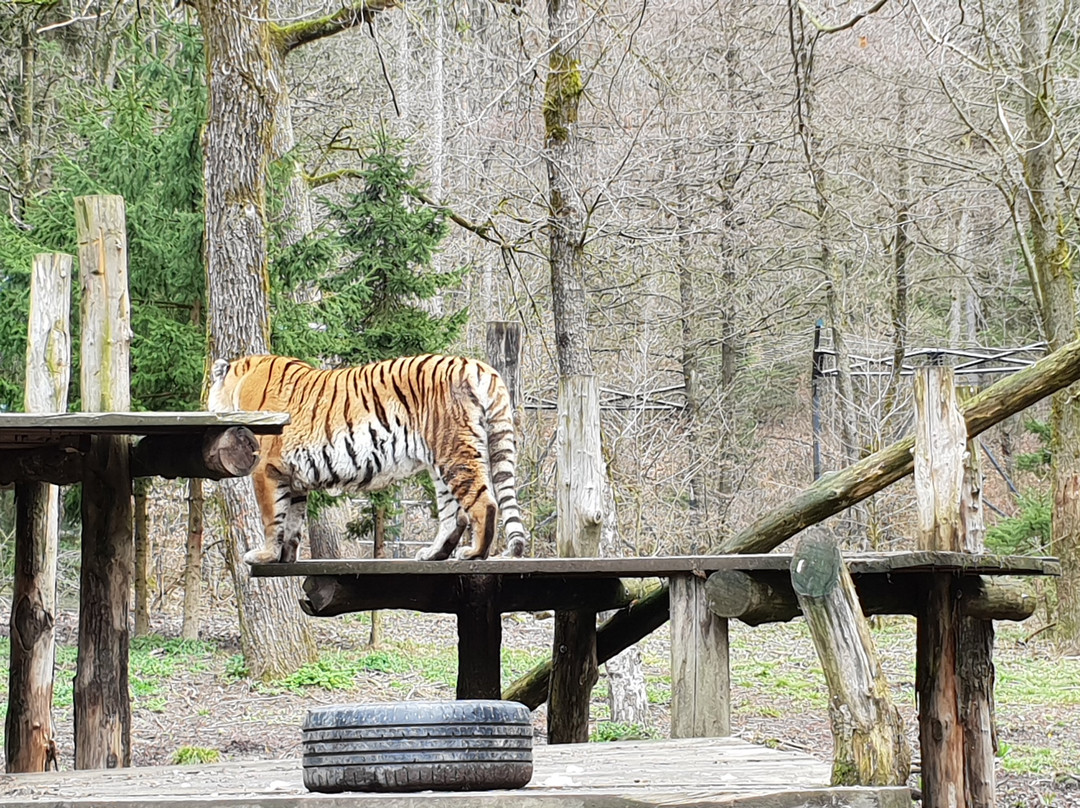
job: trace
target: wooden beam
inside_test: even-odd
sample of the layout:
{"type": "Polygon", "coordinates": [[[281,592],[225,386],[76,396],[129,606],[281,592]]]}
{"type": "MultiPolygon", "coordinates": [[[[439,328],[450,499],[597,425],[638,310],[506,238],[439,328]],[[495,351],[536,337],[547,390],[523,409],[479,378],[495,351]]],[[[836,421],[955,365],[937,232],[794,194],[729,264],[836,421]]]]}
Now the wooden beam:
{"type": "MultiPolygon", "coordinates": [[[[131,479],[129,465],[130,438],[103,434],[92,438],[84,460],[79,631],[79,647],[74,691],[75,713],[75,768],[82,769],[127,767],[131,762],[131,707],[128,680],[129,617],[133,562],[131,479]]],[[[129,365],[131,329],[128,296],[124,199],[116,196],[76,197],[75,204],[82,288],[81,389],[83,408],[91,412],[130,410],[129,365]]]]}
{"type": "MultiPolygon", "coordinates": [[[[739,619],[750,626],[773,622],[784,622],[803,615],[789,576],[784,581],[774,572],[756,573],[733,571],[720,571],[710,575],[706,583],[706,595],[710,610],[718,616],[739,619]]],[[[1022,621],[1033,615],[1038,601],[1029,588],[1014,580],[966,576],[960,581],[958,590],[960,614],[980,619],[1022,621]]],[[[882,573],[854,576],[854,583],[862,613],[866,615],[917,615],[919,611],[921,574],[894,576],[882,573]]]]}
{"type": "MultiPolygon", "coordinates": [[[[16,485],[16,520],[8,685],[8,704],[5,725],[5,755],[7,772],[41,772],[57,764],[51,711],[53,695],[53,674],[55,650],[56,572],[59,524],[59,492],[56,486],[35,482],[16,485]]],[[[24,407],[29,412],[56,412],[66,410],[70,371],[70,329],[69,325],[72,258],[69,254],[36,255],[32,264],[24,407]]]]}
{"type": "Polygon", "coordinates": [[[143,437],[132,449],[131,472],[133,477],[161,476],[167,478],[199,478],[216,480],[249,475],[258,463],[259,444],[253,433],[247,427],[231,427],[223,430],[209,430],[198,440],[182,435],[155,435],[143,437]]]}
{"type": "Polygon", "coordinates": [[[809,534],[800,541],[791,562],[791,581],[808,624],[829,691],[829,713],[834,743],[832,786],[904,785],[910,773],[910,754],[901,717],[892,700],[868,626],[859,606],[853,581],[834,541],[819,534],[809,534]]]}

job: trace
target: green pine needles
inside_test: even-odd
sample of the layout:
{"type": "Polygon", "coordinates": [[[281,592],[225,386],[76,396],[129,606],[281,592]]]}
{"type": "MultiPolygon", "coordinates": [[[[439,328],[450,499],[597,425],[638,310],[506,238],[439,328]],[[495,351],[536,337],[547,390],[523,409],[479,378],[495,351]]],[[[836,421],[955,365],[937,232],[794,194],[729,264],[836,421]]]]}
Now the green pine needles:
{"type": "Polygon", "coordinates": [[[459,335],[468,317],[464,307],[445,315],[435,311],[446,306],[432,304],[446,292],[459,288],[467,267],[439,273],[433,262],[448,228],[442,213],[415,203],[411,190],[417,188],[416,168],[404,159],[404,144],[379,135],[357,174],[363,187],[336,200],[322,199],[328,215],[325,225],[314,234],[276,252],[271,263],[275,292],[272,342],[277,352],[347,366],[405,355],[446,350],[459,335]]]}

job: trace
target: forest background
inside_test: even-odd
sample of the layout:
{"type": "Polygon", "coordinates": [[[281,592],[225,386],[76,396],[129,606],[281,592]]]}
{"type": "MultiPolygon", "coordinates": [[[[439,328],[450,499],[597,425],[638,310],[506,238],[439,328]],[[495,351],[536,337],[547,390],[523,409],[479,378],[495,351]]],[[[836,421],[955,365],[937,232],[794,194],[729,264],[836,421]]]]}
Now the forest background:
{"type": "MultiPolygon", "coordinates": [[[[382,155],[401,153],[401,207],[451,221],[439,250],[415,270],[438,279],[404,293],[425,312],[452,325],[441,333],[455,351],[482,356],[488,321],[517,321],[524,329],[520,492],[538,556],[554,551],[554,400],[560,374],[595,372],[601,390],[603,449],[610,489],[607,544],[623,553],[705,552],[822,473],[837,470],[911,430],[911,384],[898,368],[931,350],[1028,347],[1037,355],[1077,336],[1071,260],[1075,248],[1080,19],[1074,4],[1034,0],[983,3],[611,2],[372,2],[352,7],[310,2],[81,3],[32,1],[0,7],[4,139],[0,149],[5,216],[0,221],[0,392],[7,408],[20,408],[29,258],[35,251],[73,250],[70,198],[81,193],[121,193],[128,200],[133,322],[133,395],[138,406],[155,409],[197,408],[208,354],[237,355],[265,340],[276,349],[330,361],[349,354],[314,338],[309,313],[332,302],[350,248],[320,240],[348,219],[382,155]],[[264,121],[232,106],[218,58],[233,46],[257,68],[232,78],[270,97],[264,121]],[[270,283],[267,301],[236,301],[220,267],[245,265],[252,248],[270,283]],[[823,393],[820,469],[816,469],[810,406],[814,335],[830,353],[823,393]],[[255,155],[251,177],[229,167],[230,150],[255,155]],[[250,220],[226,215],[237,198],[252,206],[250,220]]],[[[1076,524],[1069,498],[1052,496],[1080,478],[1077,404],[1064,394],[1030,426],[1014,418],[983,441],[1001,471],[987,477],[987,497],[1001,521],[992,549],[1061,554],[1067,567],[1058,620],[1065,643],[1076,639],[1076,524]]],[[[850,547],[887,550],[911,546],[914,531],[911,487],[902,482],[829,524],[850,547]]],[[[233,564],[236,589],[253,586],[233,564]]]]}

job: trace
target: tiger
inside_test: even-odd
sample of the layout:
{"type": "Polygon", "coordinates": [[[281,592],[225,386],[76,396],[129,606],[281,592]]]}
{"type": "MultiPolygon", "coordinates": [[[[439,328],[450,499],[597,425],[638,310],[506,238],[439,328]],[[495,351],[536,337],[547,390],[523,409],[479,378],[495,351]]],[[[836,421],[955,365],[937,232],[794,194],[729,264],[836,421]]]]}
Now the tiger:
{"type": "Polygon", "coordinates": [[[456,551],[459,559],[486,559],[494,544],[497,515],[501,515],[506,541],[505,556],[523,557],[527,539],[517,499],[515,476],[516,450],[512,408],[507,387],[496,370],[482,361],[459,356],[428,354],[379,361],[356,367],[322,370],[296,358],[255,354],[228,362],[220,358],[212,364],[208,407],[212,412],[276,411],[289,413],[291,420],[279,435],[259,436],[259,458],[252,476],[264,528],[264,546],[244,554],[248,565],[296,561],[308,494],[314,490],[377,491],[426,469],[434,481],[439,523],[434,541],[416,554],[418,560],[444,560],[456,551]],[[457,547],[467,529],[472,543],[457,547]]]}

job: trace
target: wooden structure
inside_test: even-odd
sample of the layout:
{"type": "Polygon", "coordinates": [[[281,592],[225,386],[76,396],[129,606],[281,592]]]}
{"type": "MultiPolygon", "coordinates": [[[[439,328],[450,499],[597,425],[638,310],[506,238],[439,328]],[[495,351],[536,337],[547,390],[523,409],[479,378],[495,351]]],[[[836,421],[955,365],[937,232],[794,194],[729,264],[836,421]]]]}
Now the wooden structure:
{"type": "Polygon", "coordinates": [[[0,804],[7,808],[102,808],[120,805],[242,808],[344,808],[369,803],[385,808],[656,808],[692,808],[696,806],[756,808],[912,808],[908,788],[828,788],[829,765],[803,753],[762,747],[733,738],[663,741],[623,742],[566,746],[537,745],[534,749],[534,773],[531,782],[523,789],[464,793],[426,792],[411,794],[310,794],[303,788],[300,759],[219,764],[139,768],[135,770],[81,771],[42,775],[0,775],[0,804]]]}
{"type": "MultiPolygon", "coordinates": [[[[673,699],[672,724],[705,736],[726,733],[724,718],[728,711],[726,621],[705,608],[708,598],[707,576],[719,573],[745,576],[754,586],[765,586],[794,600],[789,572],[792,555],[775,554],[633,558],[491,559],[483,561],[312,560],[252,567],[253,576],[305,576],[303,611],[319,617],[373,609],[403,609],[456,614],[459,628],[457,693],[460,698],[499,698],[501,626],[502,612],[547,609],[595,612],[634,605],[635,596],[625,578],[669,578],[670,614],[698,615],[672,631],[672,692],[709,693],[709,697],[673,699]],[[715,631],[716,621],[724,624],[725,632],[715,631]]],[[[963,601],[968,594],[979,603],[978,612],[993,620],[1027,616],[1016,598],[991,598],[986,593],[1012,589],[985,586],[992,578],[1059,574],[1056,559],[981,555],[958,552],[902,552],[847,557],[847,566],[857,589],[880,593],[878,602],[901,604],[899,611],[918,613],[920,641],[915,664],[921,682],[937,682],[952,675],[938,663],[947,641],[928,629],[938,618],[919,606],[923,594],[946,584],[963,601]]],[[[562,718],[568,726],[587,721],[588,699],[579,699],[572,708],[585,713],[562,718]]],[[[548,694],[503,693],[535,708],[548,694]]],[[[650,620],[653,629],[667,620],[668,608],[656,609],[650,620]]],[[[597,644],[595,653],[599,662],[621,649],[597,644]]],[[[560,705],[548,704],[549,722],[558,719],[550,714],[560,705]]]]}
{"type": "MultiPolygon", "coordinates": [[[[129,700],[127,657],[130,588],[87,584],[87,568],[94,567],[90,553],[106,559],[103,584],[122,576],[116,565],[131,547],[131,497],[130,476],[124,488],[104,484],[121,460],[133,476],[201,476],[217,479],[251,473],[256,461],[254,433],[278,434],[289,420],[285,413],[114,413],[0,414],[0,485],[15,484],[17,495],[30,483],[84,483],[84,518],[82,529],[83,578],[80,588],[80,615],[99,616],[90,622],[80,619],[79,660],[95,659],[94,673],[101,689],[89,694],[86,701],[75,700],[76,764],[80,768],[107,768],[126,765],[130,751],[130,724],[124,718],[129,700]],[[107,616],[109,642],[107,651],[101,651],[102,616],[107,616]],[[96,757],[85,757],[79,750],[80,742],[98,752],[96,757]],[[104,438],[125,438],[123,444],[103,444],[104,438]],[[85,518],[88,505],[97,511],[91,519],[85,518]],[[132,436],[142,437],[132,446],[126,441],[132,436]],[[99,683],[107,679],[107,692],[99,683]]],[[[32,727],[43,722],[38,714],[13,715],[10,709],[27,702],[20,696],[25,684],[13,681],[7,721],[32,727]]],[[[18,525],[16,551],[30,540],[30,531],[18,525]]],[[[18,511],[21,524],[24,510],[20,504],[18,511]]],[[[8,747],[9,760],[15,750],[8,747]]],[[[13,608],[13,622],[19,618],[13,608]]]]}

